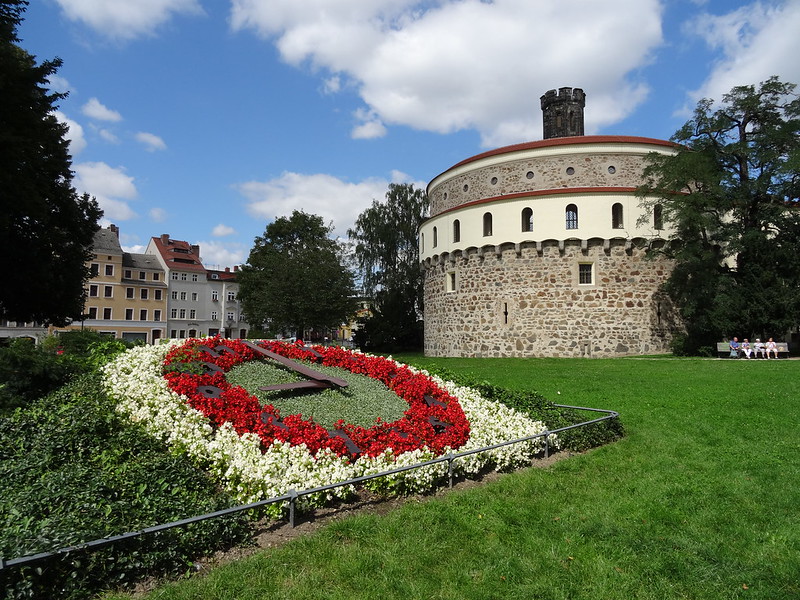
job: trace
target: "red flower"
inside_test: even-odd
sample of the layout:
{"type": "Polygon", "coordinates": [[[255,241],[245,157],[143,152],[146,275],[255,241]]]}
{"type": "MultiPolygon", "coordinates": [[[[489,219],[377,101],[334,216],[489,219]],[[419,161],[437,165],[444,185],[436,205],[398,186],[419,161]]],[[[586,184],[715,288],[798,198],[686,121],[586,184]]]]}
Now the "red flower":
{"type": "Polygon", "coordinates": [[[316,362],[380,380],[409,404],[403,418],[391,423],[380,422],[369,429],[339,421],[334,430],[328,430],[311,420],[303,419],[301,415],[289,415],[282,418],[272,405],[261,406],[257,398],[239,386],[230,386],[224,373],[244,362],[264,357],[245,342],[216,337],[191,340],[171,350],[165,358],[165,378],[172,390],[187,397],[190,405],[204,414],[215,428],[229,421],[238,434],[253,433],[259,436],[265,448],[277,440],[295,445],[306,444],[312,454],[326,447],[338,455],[354,458],[361,454],[376,456],[391,448],[397,455],[426,446],[439,455],[446,447],[459,448],[468,440],[469,424],[457,399],[436,385],[431,378],[382,357],[354,353],[340,347],[304,346],[301,341],[294,344],[274,341],[260,342],[260,347],[293,360],[316,362]]]}

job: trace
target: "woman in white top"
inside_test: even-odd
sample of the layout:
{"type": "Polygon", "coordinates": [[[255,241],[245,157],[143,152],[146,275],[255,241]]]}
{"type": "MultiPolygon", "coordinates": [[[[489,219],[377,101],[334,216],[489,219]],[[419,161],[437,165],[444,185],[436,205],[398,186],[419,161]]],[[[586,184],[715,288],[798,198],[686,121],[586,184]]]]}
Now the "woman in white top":
{"type": "Polygon", "coordinates": [[[778,358],[777,347],[776,343],[773,340],[773,338],[769,338],[768,342],[766,344],[766,354],[767,359],[771,358],[770,355],[771,352],[774,353],[774,358],[776,359],[778,358]]]}

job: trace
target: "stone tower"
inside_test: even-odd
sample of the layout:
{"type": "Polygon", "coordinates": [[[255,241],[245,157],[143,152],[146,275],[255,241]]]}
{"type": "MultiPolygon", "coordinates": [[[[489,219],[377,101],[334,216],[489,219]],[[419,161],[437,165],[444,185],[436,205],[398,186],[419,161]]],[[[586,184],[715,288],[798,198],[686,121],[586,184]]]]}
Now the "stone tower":
{"type": "Polygon", "coordinates": [[[578,136],[584,136],[584,120],[585,94],[581,88],[562,87],[558,91],[554,90],[547,91],[540,99],[543,116],[543,135],[544,139],[578,136]]]}

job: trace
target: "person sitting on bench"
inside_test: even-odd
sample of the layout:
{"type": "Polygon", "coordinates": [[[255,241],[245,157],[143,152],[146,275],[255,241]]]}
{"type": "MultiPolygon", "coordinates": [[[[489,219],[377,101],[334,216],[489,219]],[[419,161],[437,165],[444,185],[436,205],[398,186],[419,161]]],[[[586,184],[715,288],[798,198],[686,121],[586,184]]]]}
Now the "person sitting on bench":
{"type": "Polygon", "coordinates": [[[732,341],[729,343],[730,353],[730,358],[739,358],[739,351],[740,345],[737,337],[733,337],[732,341]]]}
{"type": "Polygon", "coordinates": [[[766,344],[766,358],[770,360],[770,352],[774,353],[774,358],[777,359],[778,355],[777,345],[774,341],[773,338],[769,338],[768,342],[766,344]]]}

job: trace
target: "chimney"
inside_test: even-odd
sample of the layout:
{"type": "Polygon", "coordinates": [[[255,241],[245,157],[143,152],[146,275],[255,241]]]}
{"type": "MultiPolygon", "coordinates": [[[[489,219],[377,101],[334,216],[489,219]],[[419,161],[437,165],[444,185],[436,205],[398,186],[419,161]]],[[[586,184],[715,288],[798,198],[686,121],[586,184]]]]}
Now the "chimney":
{"type": "Polygon", "coordinates": [[[192,245],[190,246],[191,252],[199,256],[200,252],[200,246],[198,245],[192,245]]]}
{"type": "Polygon", "coordinates": [[[225,271],[226,273],[230,273],[230,267],[225,267],[225,271]]]}
{"type": "Polygon", "coordinates": [[[169,234],[163,234],[160,236],[161,242],[162,244],[167,245],[169,244],[169,234]]]}
{"type": "Polygon", "coordinates": [[[114,224],[110,224],[109,227],[110,231],[116,234],[117,239],[119,239],[119,228],[114,224]]]}
{"type": "Polygon", "coordinates": [[[234,265],[233,270],[234,272],[238,272],[239,268],[239,266],[238,265],[234,265]]]}

